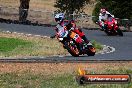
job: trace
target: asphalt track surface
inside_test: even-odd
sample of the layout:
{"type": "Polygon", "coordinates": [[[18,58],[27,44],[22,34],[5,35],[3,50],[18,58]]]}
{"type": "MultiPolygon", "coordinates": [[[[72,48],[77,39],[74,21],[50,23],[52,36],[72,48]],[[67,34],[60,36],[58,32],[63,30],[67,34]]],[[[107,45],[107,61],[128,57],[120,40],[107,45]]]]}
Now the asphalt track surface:
{"type": "MultiPolygon", "coordinates": [[[[44,61],[48,62],[49,61],[54,62],[65,61],[69,62],[68,61],[99,61],[132,61],[132,32],[124,32],[124,36],[123,37],[117,36],[107,36],[104,32],[97,30],[85,30],[83,29],[84,33],[85,31],[86,37],[90,40],[95,40],[105,45],[111,46],[115,48],[115,51],[111,53],[101,54],[97,54],[94,56],[82,56],[78,57],[66,56],[61,56],[45,57],[33,57],[26,59],[28,58],[22,59],[24,58],[19,58],[19,60],[25,62],[23,61],[31,62],[29,61],[34,61],[39,62],[44,61]]],[[[17,32],[20,33],[31,34],[35,35],[50,36],[52,35],[56,32],[53,29],[53,27],[34,26],[28,25],[12,24],[0,23],[0,30],[3,31],[17,32]]],[[[17,59],[12,59],[12,61],[17,61],[17,59]]],[[[2,60],[1,58],[1,62],[4,62],[3,58],[2,60]]],[[[11,60],[9,59],[7,59],[7,62],[11,60]]]]}

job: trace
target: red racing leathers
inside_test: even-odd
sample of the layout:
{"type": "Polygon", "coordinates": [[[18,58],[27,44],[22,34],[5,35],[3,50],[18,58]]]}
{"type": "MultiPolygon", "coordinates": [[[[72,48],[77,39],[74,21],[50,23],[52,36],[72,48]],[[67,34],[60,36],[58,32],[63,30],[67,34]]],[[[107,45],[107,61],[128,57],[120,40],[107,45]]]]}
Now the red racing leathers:
{"type": "MultiPolygon", "coordinates": [[[[73,26],[71,27],[73,31],[79,35],[87,44],[88,42],[88,41],[86,37],[85,36],[84,32],[82,32],[82,30],[76,27],[75,21],[74,20],[68,21],[69,20],[64,20],[59,24],[58,25],[59,25],[63,27],[64,27],[68,24],[71,24],[73,26]]],[[[56,30],[57,33],[59,30],[56,25],[55,31],[56,30]]]]}

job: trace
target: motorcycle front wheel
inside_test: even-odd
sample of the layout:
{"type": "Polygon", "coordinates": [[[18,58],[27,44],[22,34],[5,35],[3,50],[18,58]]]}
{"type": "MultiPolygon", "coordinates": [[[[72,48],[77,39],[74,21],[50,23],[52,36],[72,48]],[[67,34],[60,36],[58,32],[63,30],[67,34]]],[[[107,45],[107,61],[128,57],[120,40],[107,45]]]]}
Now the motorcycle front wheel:
{"type": "Polygon", "coordinates": [[[77,57],[79,56],[79,50],[76,44],[72,44],[69,42],[65,42],[65,47],[72,56],[77,57]]]}
{"type": "Polygon", "coordinates": [[[110,36],[112,35],[111,31],[110,33],[108,29],[107,28],[104,32],[109,36],[110,36]]]}

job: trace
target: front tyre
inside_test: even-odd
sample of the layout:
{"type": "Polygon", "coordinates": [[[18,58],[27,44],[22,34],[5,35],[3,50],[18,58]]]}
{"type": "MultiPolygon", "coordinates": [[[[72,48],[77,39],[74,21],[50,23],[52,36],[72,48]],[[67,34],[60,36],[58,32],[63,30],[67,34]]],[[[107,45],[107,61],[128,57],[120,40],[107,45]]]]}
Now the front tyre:
{"type": "Polygon", "coordinates": [[[104,32],[109,36],[112,35],[108,30],[107,28],[104,32]]]}
{"type": "Polygon", "coordinates": [[[65,42],[65,47],[72,56],[77,57],[79,56],[79,51],[76,44],[72,44],[69,42],[65,42]]]}

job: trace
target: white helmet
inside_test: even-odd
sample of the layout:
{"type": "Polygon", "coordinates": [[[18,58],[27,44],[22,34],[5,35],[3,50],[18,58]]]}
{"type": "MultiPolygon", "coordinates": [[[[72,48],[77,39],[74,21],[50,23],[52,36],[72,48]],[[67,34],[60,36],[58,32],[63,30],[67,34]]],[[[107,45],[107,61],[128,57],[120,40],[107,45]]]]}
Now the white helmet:
{"type": "Polygon", "coordinates": [[[64,18],[64,13],[57,13],[59,14],[55,14],[55,21],[57,22],[61,22],[64,18]]]}

